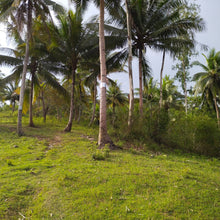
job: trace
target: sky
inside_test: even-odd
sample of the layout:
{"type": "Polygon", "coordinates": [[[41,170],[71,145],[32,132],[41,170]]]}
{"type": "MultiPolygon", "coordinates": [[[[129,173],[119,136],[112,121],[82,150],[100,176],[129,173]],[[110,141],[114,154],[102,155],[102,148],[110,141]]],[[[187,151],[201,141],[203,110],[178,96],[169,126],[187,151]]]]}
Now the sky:
{"type": "MultiPolygon", "coordinates": [[[[201,8],[200,16],[204,19],[206,25],[206,29],[201,33],[196,33],[196,40],[200,43],[207,45],[209,49],[214,48],[218,51],[220,50],[220,23],[219,16],[220,4],[220,0],[197,0],[195,1],[201,8]]],[[[161,66],[162,58],[162,53],[159,52],[149,51],[149,49],[146,55],[151,67],[152,71],[152,75],[154,79],[159,80],[159,75],[161,66]]],[[[109,75],[119,83],[123,92],[128,92],[129,88],[128,75],[127,73],[116,73],[109,75]]],[[[164,71],[164,75],[171,75],[172,78],[175,74],[175,71],[171,68],[176,62],[167,55],[165,61],[164,71]]],[[[10,46],[10,42],[7,38],[5,29],[1,24],[0,29],[0,46],[6,46],[6,47],[10,46]]],[[[134,87],[138,89],[138,65],[137,60],[133,60],[133,67],[134,87]]],[[[100,12],[92,4],[88,10],[86,14],[85,21],[91,16],[100,12]]],[[[199,56],[194,59],[201,62],[205,64],[205,60],[201,53],[207,54],[209,51],[199,51],[199,56]]],[[[69,6],[69,0],[57,0],[55,1],[67,7],[69,6]]],[[[190,71],[191,76],[201,70],[197,68],[192,68],[190,71]]],[[[0,68],[2,72],[9,72],[9,70],[5,68],[0,68]]]]}

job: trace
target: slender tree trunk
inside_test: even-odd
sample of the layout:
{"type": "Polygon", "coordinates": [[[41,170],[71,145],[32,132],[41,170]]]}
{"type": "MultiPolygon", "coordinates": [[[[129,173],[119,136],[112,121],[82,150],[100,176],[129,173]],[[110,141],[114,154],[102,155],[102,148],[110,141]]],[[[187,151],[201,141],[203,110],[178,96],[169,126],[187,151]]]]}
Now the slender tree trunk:
{"type": "Polygon", "coordinates": [[[31,37],[32,27],[32,2],[29,0],[28,3],[28,18],[27,31],[26,44],[24,61],[23,68],[21,85],[20,92],[19,100],[18,115],[17,128],[17,132],[18,136],[21,136],[23,134],[22,129],[22,114],[24,98],[25,87],[25,83],[26,77],[27,69],[29,58],[29,45],[31,37]]]}
{"type": "Polygon", "coordinates": [[[75,82],[75,75],[76,67],[74,67],[72,71],[72,79],[71,94],[71,100],[70,107],[69,120],[67,125],[65,129],[63,130],[66,132],[70,132],[72,127],[72,124],[74,116],[74,98],[75,82]]]}
{"type": "Polygon", "coordinates": [[[214,100],[216,112],[217,121],[218,125],[218,128],[220,128],[220,121],[219,114],[219,110],[216,98],[215,96],[214,100]]]}
{"type": "Polygon", "coordinates": [[[162,62],[160,74],[160,97],[159,104],[160,110],[162,108],[163,98],[163,92],[162,94],[163,90],[162,92],[163,89],[162,88],[163,84],[162,86],[163,80],[163,72],[165,60],[165,49],[163,52],[162,62]]]}
{"type": "Polygon", "coordinates": [[[132,124],[132,120],[134,105],[134,98],[133,81],[132,64],[132,41],[131,24],[131,16],[129,8],[129,1],[127,0],[125,0],[126,8],[127,23],[128,41],[128,48],[129,54],[128,61],[129,79],[129,110],[128,123],[128,127],[131,128],[132,124]]]}
{"type": "Polygon", "coordinates": [[[142,49],[139,49],[139,97],[140,95],[139,100],[139,112],[141,117],[143,117],[143,77],[142,64],[142,60],[143,56],[142,49]]]}
{"type": "Polygon", "coordinates": [[[33,118],[33,103],[32,105],[33,99],[33,93],[34,85],[33,87],[34,83],[34,75],[32,72],[31,83],[30,93],[29,102],[29,125],[30,127],[34,127],[33,118]]]}
{"type": "Polygon", "coordinates": [[[184,58],[182,62],[183,67],[184,81],[184,87],[185,101],[185,110],[186,116],[188,111],[187,102],[187,89],[186,76],[185,65],[184,58]]]}
{"type": "Polygon", "coordinates": [[[90,120],[89,126],[91,126],[94,121],[96,108],[96,103],[97,89],[97,79],[96,77],[94,84],[94,92],[93,105],[93,109],[91,121],[90,120]]]}
{"type": "Polygon", "coordinates": [[[106,65],[105,50],[105,46],[104,27],[104,0],[100,0],[100,12],[99,31],[99,40],[100,60],[101,79],[100,90],[100,118],[99,131],[99,135],[98,142],[99,148],[103,148],[105,145],[109,143],[113,146],[113,144],[107,132],[106,110],[106,65]]]}

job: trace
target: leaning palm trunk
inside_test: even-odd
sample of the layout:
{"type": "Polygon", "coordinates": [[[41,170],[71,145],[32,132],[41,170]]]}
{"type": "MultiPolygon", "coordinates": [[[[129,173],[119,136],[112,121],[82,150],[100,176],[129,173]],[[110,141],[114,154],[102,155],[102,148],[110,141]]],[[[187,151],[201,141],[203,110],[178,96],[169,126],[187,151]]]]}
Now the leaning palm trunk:
{"type": "Polygon", "coordinates": [[[215,96],[214,101],[216,112],[217,121],[218,125],[218,128],[220,128],[220,121],[219,114],[219,110],[216,98],[215,96]]]}
{"type": "Polygon", "coordinates": [[[126,8],[127,23],[128,41],[128,45],[129,55],[128,60],[129,78],[129,111],[128,122],[128,126],[130,129],[132,124],[132,120],[134,105],[134,99],[133,82],[132,64],[132,42],[131,25],[131,17],[129,7],[128,0],[125,0],[126,8]]]}
{"type": "Polygon", "coordinates": [[[142,60],[143,56],[142,49],[139,49],[139,97],[140,95],[139,100],[139,112],[142,119],[143,116],[143,79],[142,64],[142,60]]]}
{"type": "Polygon", "coordinates": [[[105,145],[109,143],[113,146],[113,144],[107,132],[106,110],[106,67],[105,48],[104,28],[104,0],[101,0],[100,3],[100,12],[99,31],[99,41],[100,61],[101,78],[100,91],[100,118],[99,131],[99,135],[98,142],[99,148],[103,148],[105,145]]]}
{"type": "Polygon", "coordinates": [[[19,100],[18,115],[17,128],[17,132],[18,136],[21,136],[23,132],[22,131],[22,114],[24,98],[25,84],[27,69],[29,58],[29,45],[31,37],[32,23],[32,6],[30,2],[28,2],[28,17],[27,34],[26,42],[25,55],[23,67],[22,77],[20,93],[19,100]]]}
{"type": "Polygon", "coordinates": [[[163,52],[162,62],[160,74],[160,95],[159,106],[161,110],[162,106],[163,98],[163,94],[162,90],[164,90],[162,88],[163,84],[162,86],[163,80],[163,72],[165,60],[165,49],[163,52]]]}
{"type": "Polygon", "coordinates": [[[73,119],[74,117],[74,98],[75,82],[75,74],[76,68],[73,68],[72,73],[72,79],[71,94],[71,100],[70,107],[69,120],[67,125],[65,129],[64,130],[64,131],[69,132],[71,131],[73,119]]]}

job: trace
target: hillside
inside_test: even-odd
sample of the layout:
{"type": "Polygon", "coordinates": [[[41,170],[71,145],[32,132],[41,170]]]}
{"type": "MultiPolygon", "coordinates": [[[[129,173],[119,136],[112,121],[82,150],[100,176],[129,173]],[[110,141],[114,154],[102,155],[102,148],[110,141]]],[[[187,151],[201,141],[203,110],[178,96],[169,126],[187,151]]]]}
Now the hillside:
{"type": "Polygon", "coordinates": [[[0,219],[101,219],[211,219],[220,219],[220,161],[215,158],[202,157],[195,155],[178,152],[151,151],[146,147],[142,151],[127,149],[125,145],[123,150],[98,152],[96,149],[97,129],[88,128],[74,123],[72,133],[64,133],[62,124],[58,123],[53,119],[49,120],[46,125],[40,122],[36,123],[38,128],[29,128],[24,124],[25,135],[19,138],[16,134],[16,119],[11,119],[1,113],[0,132],[0,219]]]}

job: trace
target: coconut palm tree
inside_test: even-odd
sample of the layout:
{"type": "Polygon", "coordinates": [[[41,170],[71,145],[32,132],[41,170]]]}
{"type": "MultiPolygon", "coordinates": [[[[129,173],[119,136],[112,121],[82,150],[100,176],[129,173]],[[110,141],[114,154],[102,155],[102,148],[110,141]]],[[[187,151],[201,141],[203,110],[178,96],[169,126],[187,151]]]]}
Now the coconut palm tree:
{"type": "MultiPolygon", "coordinates": [[[[30,76],[30,80],[28,84],[29,86],[28,90],[29,96],[29,126],[34,128],[32,107],[34,86],[40,87],[41,81],[50,85],[62,94],[65,95],[67,94],[66,90],[58,83],[54,75],[56,72],[60,71],[60,66],[55,60],[55,62],[51,59],[50,55],[47,50],[46,45],[40,42],[35,39],[32,43],[29,52],[30,61],[27,67],[27,72],[30,76]]],[[[23,67],[23,60],[25,48],[25,43],[19,38],[20,45],[18,45],[16,49],[4,48],[0,48],[1,51],[9,55],[0,55],[0,65],[8,66],[9,67],[13,67],[12,73],[3,79],[2,78],[2,83],[6,84],[12,82],[16,80],[18,81],[21,79],[23,67]]]]}
{"type": "Polygon", "coordinates": [[[10,101],[10,104],[12,108],[12,112],[14,112],[16,103],[16,101],[20,100],[19,99],[19,95],[16,91],[18,88],[18,83],[15,79],[15,81],[10,82],[6,84],[0,92],[0,100],[4,102],[6,101],[10,101]]]}
{"type": "MultiPolygon", "coordinates": [[[[131,30],[132,26],[131,27],[132,19],[130,9],[130,0],[127,0],[123,1],[118,1],[114,3],[114,1],[113,0],[114,5],[116,3],[115,7],[111,7],[111,5],[109,7],[109,2],[111,3],[111,1],[107,1],[106,2],[108,11],[109,9],[109,14],[111,15],[115,23],[116,20],[118,25],[122,27],[122,30],[121,28],[120,33],[118,28],[117,30],[120,35],[117,37],[119,42],[119,38],[121,34],[124,35],[126,34],[123,25],[121,26],[120,22],[117,21],[121,20],[119,19],[114,19],[118,17],[122,18],[126,18],[127,26],[127,32],[128,48],[126,52],[128,53],[128,63],[129,83],[129,109],[128,126],[130,127],[132,124],[132,119],[134,104],[134,95],[133,82],[132,63],[132,34],[131,30]],[[126,13],[119,7],[120,3],[120,2],[124,3],[126,9],[126,13]]],[[[112,21],[112,19],[110,19],[110,23],[114,23],[112,21]]],[[[126,51],[122,51],[122,55],[124,52],[126,51]]],[[[113,3],[112,6],[114,6],[113,3]]]]}
{"type": "Polygon", "coordinates": [[[126,14],[127,24],[128,42],[128,62],[129,80],[129,108],[128,125],[129,129],[130,129],[132,125],[132,121],[134,106],[134,97],[133,80],[132,63],[132,21],[130,7],[130,2],[129,0],[125,0],[126,14]]]}
{"type": "Polygon", "coordinates": [[[80,59],[88,59],[89,56],[92,56],[93,52],[97,50],[98,46],[98,39],[94,33],[90,33],[89,29],[85,28],[82,23],[82,15],[80,9],[74,13],[70,10],[67,15],[58,16],[59,25],[50,24],[49,28],[50,32],[51,40],[51,44],[49,47],[51,52],[57,60],[61,65],[65,66],[65,71],[62,73],[71,79],[71,93],[70,110],[69,119],[67,125],[64,130],[65,131],[70,132],[72,127],[72,123],[74,115],[74,103],[75,81],[76,73],[79,63],[80,59]]]}
{"type": "Polygon", "coordinates": [[[52,5],[54,9],[59,9],[57,10],[62,11],[62,7],[58,5],[54,2],[50,0],[42,1],[44,0],[2,0],[0,3],[0,20],[7,23],[10,20],[15,23],[17,29],[19,33],[25,32],[25,38],[26,45],[25,52],[23,69],[22,73],[21,88],[19,100],[18,117],[17,132],[20,137],[22,134],[22,111],[24,99],[25,83],[26,76],[29,59],[29,47],[32,36],[32,23],[34,17],[41,17],[42,20],[47,20],[47,16],[50,16],[49,5],[52,5]]]}
{"type": "Polygon", "coordinates": [[[99,0],[101,1],[95,0],[73,0],[77,5],[77,7],[81,7],[81,8],[85,9],[89,2],[93,1],[97,6],[99,6],[100,11],[99,16],[99,41],[100,61],[101,78],[100,89],[100,114],[99,133],[98,144],[100,148],[104,147],[105,145],[109,143],[110,147],[114,147],[113,143],[110,137],[107,132],[106,110],[106,68],[105,49],[105,45],[104,24],[104,11],[105,5],[110,11],[120,6],[120,1],[110,0],[99,0]]]}
{"type": "Polygon", "coordinates": [[[181,18],[180,15],[183,2],[178,0],[158,0],[154,1],[146,0],[133,0],[132,5],[131,12],[133,20],[133,37],[134,41],[133,46],[136,54],[139,58],[139,69],[140,103],[139,101],[140,109],[140,115],[143,111],[142,91],[143,59],[143,53],[148,49],[146,48],[151,48],[160,51],[169,52],[174,53],[180,50],[184,46],[193,47],[194,45],[193,39],[188,37],[188,33],[193,31],[202,30],[203,26],[202,20],[198,16],[194,17],[187,17],[181,18]]]}
{"type": "Polygon", "coordinates": [[[119,85],[117,85],[117,81],[116,80],[115,84],[112,85],[108,88],[107,93],[107,104],[111,106],[112,106],[112,107],[113,118],[112,123],[114,127],[116,116],[115,111],[116,106],[120,106],[125,104],[127,102],[127,98],[125,94],[123,93],[122,92],[119,85]]]}
{"type": "Polygon", "coordinates": [[[171,107],[176,107],[180,104],[183,97],[179,91],[178,93],[177,86],[174,85],[174,79],[169,79],[171,78],[167,75],[165,75],[164,79],[163,77],[162,92],[163,96],[162,99],[163,99],[162,106],[167,112],[170,108],[171,107]]]}
{"type": "Polygon", "coordinates": [[[143,94],[143,98],[144,102],[145,102],[150,105],[150,109],[151,108],[153,103],[158,103],[159,97],[159,90],[157,81],[154,81],[153,77],[149,78],[151,79],[146,80],[145,84],[144,85],[143,94]]]}
{"type": "Polygon", "coordinates": [[[98,144],[101,149],[102,147],[106,146],[104,145],[110,143],[108,144],[113,145],[112,141],[110,137],[107,132],[107,128],[106,111],[106,82],[107,84],[106,77],[107,73],[106,72],[106,65],[105,48],[105,44],[104,25],[104,8],[105,4],[104,0],[100,0],[100,7],[99,5],[100,10],[99,29],[99,41],[100,61],[101,78],[100,89],[100,120],[99,133],[98,144]]]}
{"type": "Polygon", "coordinates": [[[211,102],[214,106],[216,112],[217,122],[220,128],[219,109],[220,87],[220,51],[216,52],[215,49],[211,49],[207,57],[203,53],[203,55],[206,61],[206,65],[203,64],[198,61],[194,62],[193,64],[198,66],[202,68],[202,72],[199,72],[194,75],[193,80],[196,81],[195,89],[195,93],[196,95],[200,93],[202,94],[203,101],[204,100],[212,101],[211,102]]]}
{"type": "MultiPolygon", "coordinates": [[[[93,98],[93,110],[92,117],[90,122],[90,126],[92,124],[95,116],[96,104],[97,89],[98,79],[100,79],[100,68],[98,54],[96,54],[88,60],[84,60],[80,62],[80,69],[83,71],[87,71],[88,73],[86,77],[85,78],[85,85],[92,89],[91,93],[93,98]]],[[[123,67],[126,60],[127,55],[126,53],[116,52],[112,53],[112,48],[111,46],[109,50],[108,47],[108,43],[107,41],[106,60],[106,66],[107,70],[106,74],[108,75],[114,72],[119,72],[124,71],[123,67]]],[[[107,77],[107,84],[115,85],[114,84],[116,83],[110,79],[112,78],[107,77]]]]}

